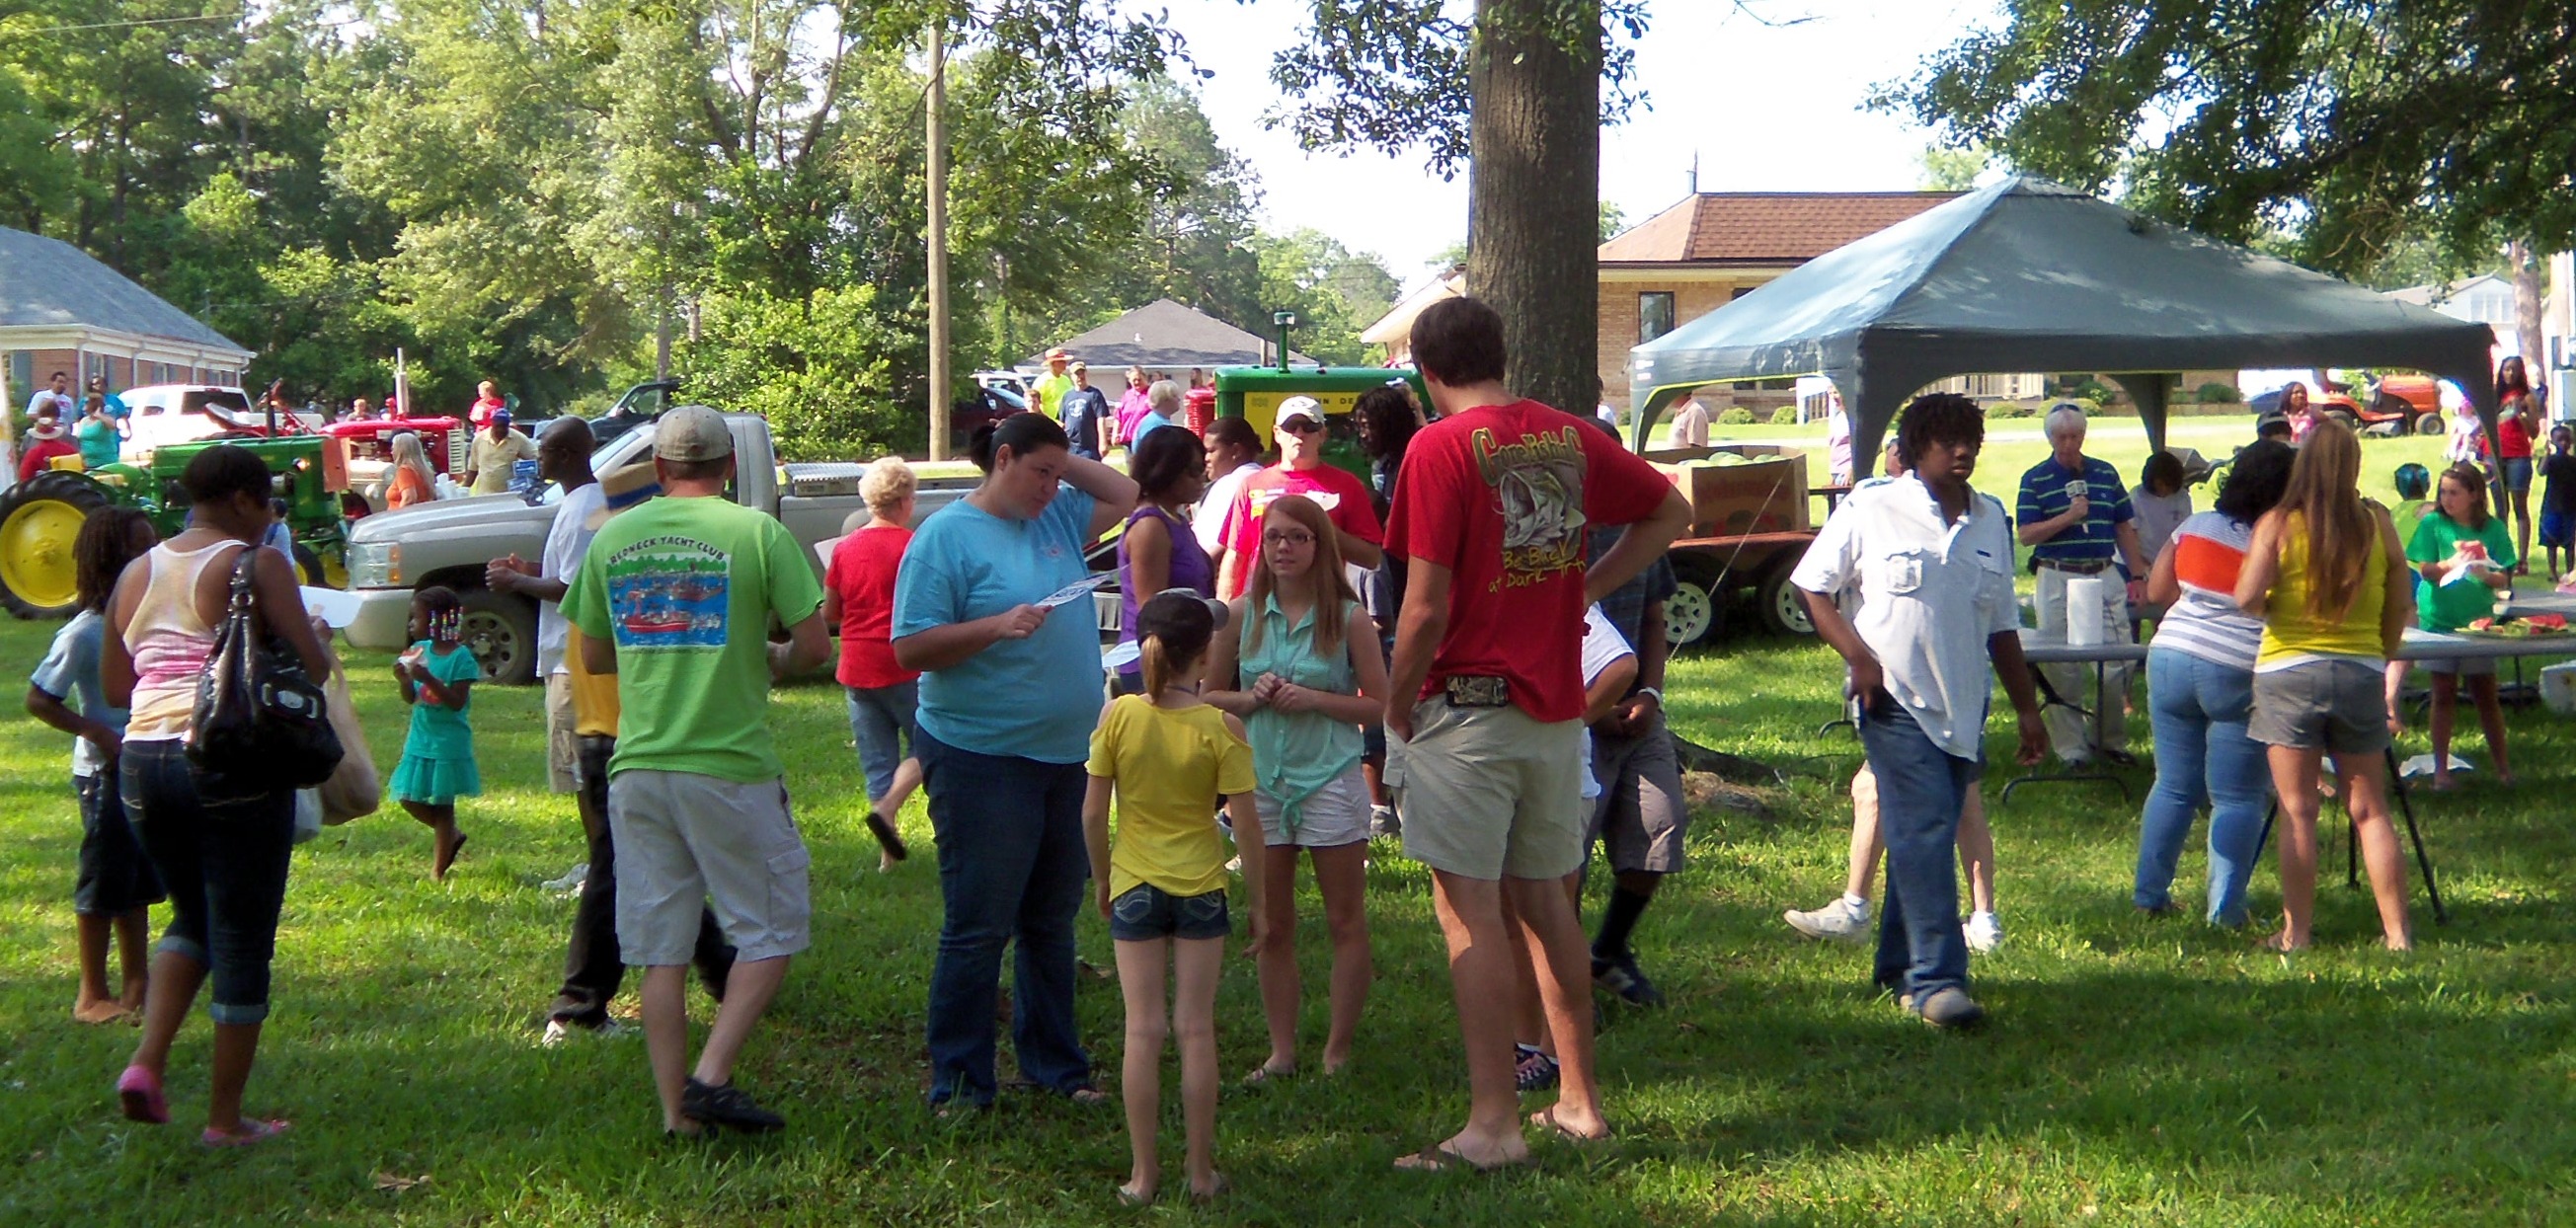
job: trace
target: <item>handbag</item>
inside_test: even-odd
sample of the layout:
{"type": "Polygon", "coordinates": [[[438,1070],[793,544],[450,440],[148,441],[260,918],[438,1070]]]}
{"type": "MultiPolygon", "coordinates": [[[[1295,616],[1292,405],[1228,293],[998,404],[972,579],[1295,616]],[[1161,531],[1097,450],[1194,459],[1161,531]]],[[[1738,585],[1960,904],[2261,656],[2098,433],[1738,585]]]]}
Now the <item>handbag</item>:
{"type": "Polygon", "coordinates": [[[334,826],[374,813],[380,806],[382,791],[380,775],[360,727],[344,671],[335,665],[325,685],[328,718],[344,749],[344,755],[330,777],[317,789],[323,825],[334,826]]]}
{"type": "Polygon", "coordinates": [[[200,680],[185,749],[192,764],[239,782],[275,789],[315,787],[330,778],[345,754],[342,744],[330,721],[325,690],[310,678],[297,655],[272,636],[262,637],[253,588],[256,549],[242,550],[234,571],[228,608],[200,680]]]}

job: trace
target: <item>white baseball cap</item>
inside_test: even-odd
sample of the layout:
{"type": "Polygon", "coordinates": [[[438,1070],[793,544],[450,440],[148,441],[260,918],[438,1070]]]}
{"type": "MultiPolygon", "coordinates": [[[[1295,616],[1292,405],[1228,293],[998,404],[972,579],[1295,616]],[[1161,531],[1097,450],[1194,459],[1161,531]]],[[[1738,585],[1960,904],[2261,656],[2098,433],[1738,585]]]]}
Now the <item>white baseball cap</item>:
{"type": "Polygon", "coordinates": [[[1305,417],[1320,425],[1326,424],[1325,410],[1318,400],[1309,396],[1299,395],[1287,398],[1279,405],[1274,418],[1274,424],[1283,424],[1293,417],[1305,417]]]}

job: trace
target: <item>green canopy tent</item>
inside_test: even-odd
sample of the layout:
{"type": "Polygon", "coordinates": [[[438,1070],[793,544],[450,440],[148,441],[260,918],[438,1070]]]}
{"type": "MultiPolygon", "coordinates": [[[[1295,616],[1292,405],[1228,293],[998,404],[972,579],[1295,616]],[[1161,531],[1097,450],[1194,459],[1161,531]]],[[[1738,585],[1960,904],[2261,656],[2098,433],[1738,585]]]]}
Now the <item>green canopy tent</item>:
{"type": "Polygon", "coordinates": [[[2085,371],[2117,380],[2136,403],[2153,447],[2164,444],[2167,374],[2192,369],[2370,366],[2413,369],[2453,380],[2471,395],[2492,432],[2491,331],[2237,246],[2216,242],[2051,182],[2017,177],[1957,199],[1814,259],[1768,284],[1631,352],[1637,446],[1666,408],[1697,387],[1717,382],[1821,375],[1835,383],[1851,413],[1857,471],[1871,473],[1887,430],[1906,399],[1944,377],[2002,371],[2085,371]]]}

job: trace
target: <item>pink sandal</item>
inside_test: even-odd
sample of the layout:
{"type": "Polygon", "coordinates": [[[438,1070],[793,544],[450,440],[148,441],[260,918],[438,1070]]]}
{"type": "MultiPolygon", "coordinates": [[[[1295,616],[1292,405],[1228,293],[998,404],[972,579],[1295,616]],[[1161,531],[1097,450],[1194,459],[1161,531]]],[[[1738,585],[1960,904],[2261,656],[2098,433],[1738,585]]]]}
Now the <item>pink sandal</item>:
{"type": "Polygon", "coordinates": [[[200,1142],[202,1146],[211,1149],[239,1148],[253,1146],[271,1139],[288,1131],[292,1124],[286,1120],[265,1120],[244,1118],[238,1131],[227,1132],[209,1128],[202,1132],[200,1142]]]}
{"type": "Polygon", "coordinates": [[[166,1124],[170,1119],[160,1077],[141,1065],[129,1065],[115,1084],[124,1115],[127,1119],[152,1124],[166,1124]]]}

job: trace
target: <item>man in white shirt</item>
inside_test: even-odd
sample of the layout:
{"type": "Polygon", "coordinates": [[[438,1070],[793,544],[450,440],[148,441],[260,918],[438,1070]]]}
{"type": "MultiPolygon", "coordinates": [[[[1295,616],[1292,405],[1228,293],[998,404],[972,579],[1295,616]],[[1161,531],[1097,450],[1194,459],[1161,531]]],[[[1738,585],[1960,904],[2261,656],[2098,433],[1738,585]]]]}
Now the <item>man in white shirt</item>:
{"type": "Polygon", "coordinates": [[[1192,516],[1192,530],[1209,558],[1212,574],[1219,563],[1224,543],[1223,531],[1227,515],[1244,482],[1262,469],[1261,457],[1262,449],[1258,433],[1241,417],[1223,417],[1212,421],[1203,438],[1206,446],[1205,473],[1209,483],[1192,516]]]}
{"type": "Polygon", "coordinates": [[[1954,394],[1931,394],[1906,407],[1898,445],[1912,471],[1907,477],[1857,489],[1837,508],[1792,575],[1822,638],[1845,658],[1861,711],[1860,731],[1878,787],[1888,870],[1875,979],[1909,1010],[1937,1028],[1970,1027],[1984,1016],[1966,990],[1967,949],[1958,914],[1954,846],[1965,796],[1981,773],[1984,724],[1995,675],[2000,675],[2019,717],[2019,762],[2036,764],[2047,749],[2035,687],[2019,646],[2011,535],[2002,505],[1967,484],[1982,444],[1983,416],[1974,402],[1954,394]],[[1856,584],[1868,594],[1854,624],[1836,604],[1837,596],[1856,584]]]}
{"type": "Polygon", "coordinates": [[[571,689],[564,660],[569,628],[558,604],[593,539],[606,504],[589,463],[594,437],[586,421],[567,416],[548,425],[537,451],[541,477],[564,487],[539,562],[534,565],[514,554],[487,564],[487,586],[497,592],[523,594],[539,603],[538,673],[545,680],[549,778],[553,793],[570,794],[578,789],[571,689]]]}
{"type": "Polygon", "coordinates": [[[1668,446],[1676,448],[1708,446],[1710,415],[1695,394],[1683,400],[1672,417],[1667,439],[1668,446]]]}

